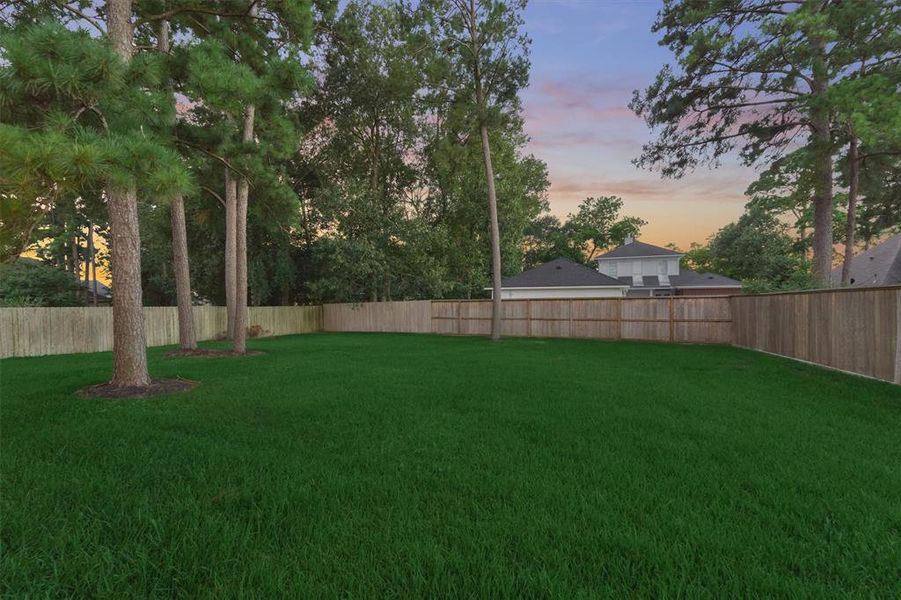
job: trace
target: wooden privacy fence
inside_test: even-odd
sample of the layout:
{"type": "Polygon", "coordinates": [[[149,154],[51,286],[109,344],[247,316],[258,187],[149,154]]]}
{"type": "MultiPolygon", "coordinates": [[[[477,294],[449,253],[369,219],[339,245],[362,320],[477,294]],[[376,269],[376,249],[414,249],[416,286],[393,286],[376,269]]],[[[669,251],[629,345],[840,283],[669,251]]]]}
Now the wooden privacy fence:
{"type": "Polygon", "coordinates": [[[736,296],[731,299],[734,322],[732,343],[737,346],[758,350],[889,381],[901,384],[901,286],[892,288],[846,289],[751,296],[736,296]]]}
{"type": "MultiPolygon", "coordinates": [[[[848,289],[750,296],[525,300],[504,300],[503,334],[509,336],[643,340],[664,342],[729,344],[767,352],[901,384],[901,287],[886,288],[848,289]]],[[[489,300],[430,300],[416,301],[325,305],[321,307],[250,307],[249,326],[260,336],[329,331],[353,331],[431,333],[451,335],[486,335],[490,332],[491,304],[489,300]]],[[[91,308],[0,308],[0,357],[103,351],[112,349],[111,307],[91,308]]],[[[147,307],[145,313],[148,346],[173,344],[178,342],[177,316],[175,307],[147,307]]],[[[195,327],[200,341],[224,336],[226,320],[224,307],[194,306],[195,327]]]]}
{"type": "MultiPolygon", "coordinates": [[[[503,335],[510,336],[643,340],[664,342],[729,344],[785,356],[901,384],[901,287],[886,288],[826,290],[753,296],[523,300],[504,300],[503,335]]],[[[490,300],[439,300],[431,301],[328,305],[324,306],[324,331],[383,331],[456,335],[486,335],[490,332],[491,308],[490,300]]]]}
{"type": "Polygon", "coordinates": [[[323,331],[342,332],[358,331],[367,332],[391,332],[432,333],[431,306],[434,301],[425,300],[421,301],[403,301],[348,304],[323,304],[323,331]]]}
{"type": "MultiPolygon", "coordinates": [[[[729,344],[731,340],[731,322],[730,299],[726,297],[671,297],[667,298],[635,299],[624,298],[592,299],[503,300],[504,311],[503,334],[510,336],[646,340],[650,341],[729,344]]],[[[491,319],[491,302],[487,300],[471,301],[432,301],[432,332],[446,334],[489,334],[491,319]]]]}
{"type": "MultiPolygon", "coordinates": [[[[0,357],[25,356],[106,351],[112,350],[112,307],[57,307],[53,308],[0,308],[0,357]]],[[[321,330],[321,306],[297,307],[249,307],[248,327],[254,335],[264,336],[306,333],[321,330]]],[[[176,307],[145,307],[145,326],[148,347],[178,343],[178,321],[176,307]]],[[[224,337],[226,329],[226,313],[224,307],[208,306],[194,306],[193,310],[195,329],[198,340],[208,340],[224,337]]]]}

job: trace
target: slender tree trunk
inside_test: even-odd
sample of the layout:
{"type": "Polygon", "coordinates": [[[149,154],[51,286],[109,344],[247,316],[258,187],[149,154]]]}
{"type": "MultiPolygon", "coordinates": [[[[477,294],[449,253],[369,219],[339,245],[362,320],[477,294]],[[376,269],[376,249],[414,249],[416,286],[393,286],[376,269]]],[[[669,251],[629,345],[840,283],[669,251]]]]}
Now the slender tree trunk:
{"type": "MultiPolygon", "coordinates": [[[[248,291],[247,268],[247,214],[249,190],[249,181],[243,176],[238,183],[237,194],[236,219],[236,262],[235,325],[233,351],[242,354],[246,352],[247,308],[248,291]]],[[[248,105],[245,109],[242,141],[248,143],[253,140],[255,105],[248,105]]]]}
{"type": "Polygon", "coordinates": [[[488,195],[490,230],[492,281],[493,296],[492,301],[492,313],[491,340],[500,340],[503,315],[503,309],[501,295],[501,264],[500,241],[496,192],[494,178],[492,160],[487,127],[483,123],[480,127],[481,142],[483,151],[485,173],[488,187],[488,195]]]}
{"type": "Polygon", "coordinates": [[[138,387],[150,385],[150,379],[147,366],[144,319],[142,300],[140,242],[137,203],[135,187],[131,185],[127,188],[111,188],[107,190],[112,248],[111,254],[113,293],[113,346],[114,364],[111,385],[125,387],[138,387]]]}
{"type": "Polygon", "coordinates": [[[479,126],[488,194],[492,282],[492,318],[490,339],[496,341],[500,339],[503,315],[503,308],[501,294],[501,264],[500,241],[496,192],[487,123],[484,121],[486,108],[486,94],[483,87],[482,68],[480,60],[482,38],[479,31],[477,9],[475,0],[469,0],[468,7],[461,5],[470,39],[470,51],[473,58],[471,65],[475,89],[476,110],[479,118],[479,126]]]}
{"type": "Polygon", "coordinates": [[[94,227],[92,222],[89,223],[88,244],[88,252],[90,260],[90,280],[89,289],[90,291],[92,304],[96,307],[98,305],[97,290],[96,261],[94,242],[94,227]]]}
{"type": "Polygon", "coordinates": [[[70,240],[70,247],[72,270],[72,275],[76,283],[80,283],[80,267],[81,263],[78,250],[78,238],[74,232],[70,240]]]}
{"type": "Polygon", "coordinates": [[[170,207],[173,253],[173,270],[176,286],[177,308],[179,327],[179,340],[180,348],[184,350],[192,350],[197,348],[197,341],[194,327],[187,239],[183,196],[179,193],[172,198],[170,207]]]}
{"type": "MultiPolygon", "coordinates": [[[[189,257],[183,196],[179,192],[171,199],[170,208],[170,214],[173,254],[173,271],[176,287],[177,310],[179,326],[179,343],[181,350],[192,350],[197,348],[196,336],[194,328],[190,279],[189,257]]],[[[161,54],[168,54],[170,50],[169,29],[169,21],[163,20],[160,24],[158,39],[158,48],[161,54]]],[[[175,106],[176,100],[173,93],[172,102],[175,106]]],[[[175,116],[173,111],[173,120],[171,124],[174,126],[175,116]]]]}
{"type": "MultiPolygon", "coordinates": [[[[132,184],[124,188],[112,187],[107,190],[107,197],[110,220],[112,277],[113,283],[113,315],[114,361],[111,385],[122,387],[142,387],[151,384],[147,366],[144,317],[142,301],[140,242],[136,187],[132,184]]],[[[107,33],[114,50],[125,62],[129,62],[132,55],[132,0],[108,0],[106,5],[107,17],[107,33]]]]}
{"type": "Polygon", "coordinates": [[[817,117],[815,121],[814,146],[814,215],[813,248],[814,274],[820,285],[828,284],[831,274],[833,258],[833,170],[828,117],[817,117]]]}
{"type": "Polygon", "coordinates": [[[227,335],[229,339],[234,339],[235,323],[236,263],[237,258],[236,247],[237,187],[237,182],[226,168],[225,197],[225,272],[224,276],[227,318],[227,335]]]}
{"type": "Polygon", "coordinates": [[[84,302],[85,306],[89,305],[90,301],[91,286],[90,281],[90,258],[91,246],[90,239],[91,233],[89,231],[86,237],[86,247],[83,264],[84,272],[83,282],[84,294],[84,302]]]}
{"type": "Polygon", "coordinates": [[[246,353],[247,309],[247,299],[248,295],[247,282],[247,258],[246,235],[247,214],[249,187],[247,180],[243,178],[238,182],[236,217],[236,245],[235,310],[235,318],[233,344],[233,352],[241,354],[246,353]]]}
{"type": "Polygon", "coordinates": [[[850,139],[848,153],[849,181],[847,218],[844,254],[841,277],[841,284],[847,286],[850,282],[850,276],[854,250],[856,219],[856,209],[859,186],[859,161],[858,140],[852,131],[850,139]]]}
{"type": "MultiPolygon", "coordinates": [[[[833,256],[833,176],[831,118],[828,108],[815,105],[811,112],[811,123],[814,158],[813,175],[814,196],[813,205],[814,210],[813,257],[814,275],[820,286],[826,286],[830,284],[833,256]]],[[[810,44],[816,57],[813,66],[813,81],[811,89],[815,101],[822,103],[828,84],[828,78],[825,67],[825,40],[815,37],[810,44]]]]}

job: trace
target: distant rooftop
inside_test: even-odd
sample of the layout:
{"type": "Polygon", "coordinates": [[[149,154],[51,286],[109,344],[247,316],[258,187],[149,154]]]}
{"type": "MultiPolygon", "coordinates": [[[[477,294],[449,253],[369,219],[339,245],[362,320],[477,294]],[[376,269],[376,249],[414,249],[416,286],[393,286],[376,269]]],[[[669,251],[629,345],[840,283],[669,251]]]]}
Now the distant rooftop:
{"type": "MultiPolygon", "coordinates": [[[[642,276],[643,285],[638,287],[651,288],[706,288],[729,287],[740,288],[742,285],[740,281],[718,274],[708,272],[700,273],[681,268],[679,275],[669,275],[669,284],[662,284],[657,276],[642,276]]],[[[631,287],[635,287],[631,276],[619,276],[618,280],[631,287]]]]}
{"type": "Polygon", "coordinates": [[[601,259],[624,258],[655,256],[681,256],[682,253],[668,249],[635,240],[631,241],[627,241],[625,244],[597,257],[595,260],[601,259]]]}
{"type": "Polygon", "coordinates": [[[616,279],[602,274],[595,270],[565,258],[558,258],[539,266],[502,280],[502,288],[561,287],[599,287],[603,286],[624,287],[623,283],[616,279]]]}
{"type": "MultiPolygon", "coordinates": [[[[874,246],[868,250],[852,258],[849,286],[857,287],[901,285],[901,232],[874,246]]],[[[841,279],[841,265],[832,271],[832,279],[835,283],[839,283],[841,279]]]]}

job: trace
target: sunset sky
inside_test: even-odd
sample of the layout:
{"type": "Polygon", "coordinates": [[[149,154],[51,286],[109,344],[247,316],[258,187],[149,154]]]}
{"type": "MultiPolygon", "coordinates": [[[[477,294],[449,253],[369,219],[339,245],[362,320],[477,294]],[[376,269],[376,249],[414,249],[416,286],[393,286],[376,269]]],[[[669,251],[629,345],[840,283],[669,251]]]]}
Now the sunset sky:
{"type": "Polygon", "coordinates": [[[742,214],[745,187],[756,177],[754,170],[741,166],[737,160],[728,160],[717,170],[702,168],[680,180],[661,179],[659,174],[639,169],[630,163],[640,153],[641,145],[651,137],[648,127],[627,108],[634,89],[647,87],[663,64],[673,59],[668,50],[657,45],[657,38],[650,30],[661,3],[657,0],[532,0],[525,14],[525,28],[533,40],[531,84],[523,94],[526,132],[531,136],[530,151],[547,163],[551,180],[550,199],[552,213],[565,218],[586,196],[617,195],[624,199],[626,213],[649,221],[642,234],[643,241],[661,245],[672,241],[684,248],[692,241],[704,242],[713,232],[742,214]]]}

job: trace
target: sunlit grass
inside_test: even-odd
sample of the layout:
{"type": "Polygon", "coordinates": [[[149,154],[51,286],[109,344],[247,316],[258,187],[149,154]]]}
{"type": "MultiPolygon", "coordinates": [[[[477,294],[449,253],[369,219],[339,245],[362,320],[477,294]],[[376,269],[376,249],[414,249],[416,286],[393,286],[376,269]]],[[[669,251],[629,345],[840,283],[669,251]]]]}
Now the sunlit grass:
{"type": "Polygon", "coordinates": [[[503,340],[374,334],[319,334],[253,341],[250,346],[267,354],[245,358],[165,360],[161,348],[150,352],[153,375],[199,380],[201,385],[189,394],[144,400],[84,400],[74,390],[103,380],[110,371],[109,353],[8,360],[1,362],[0,465],[2,480],[2,593],[9,596],[361,596],[479,596],[716,595],[901,596],[901,389],[735,348],[566,340],[503,340]]]}

